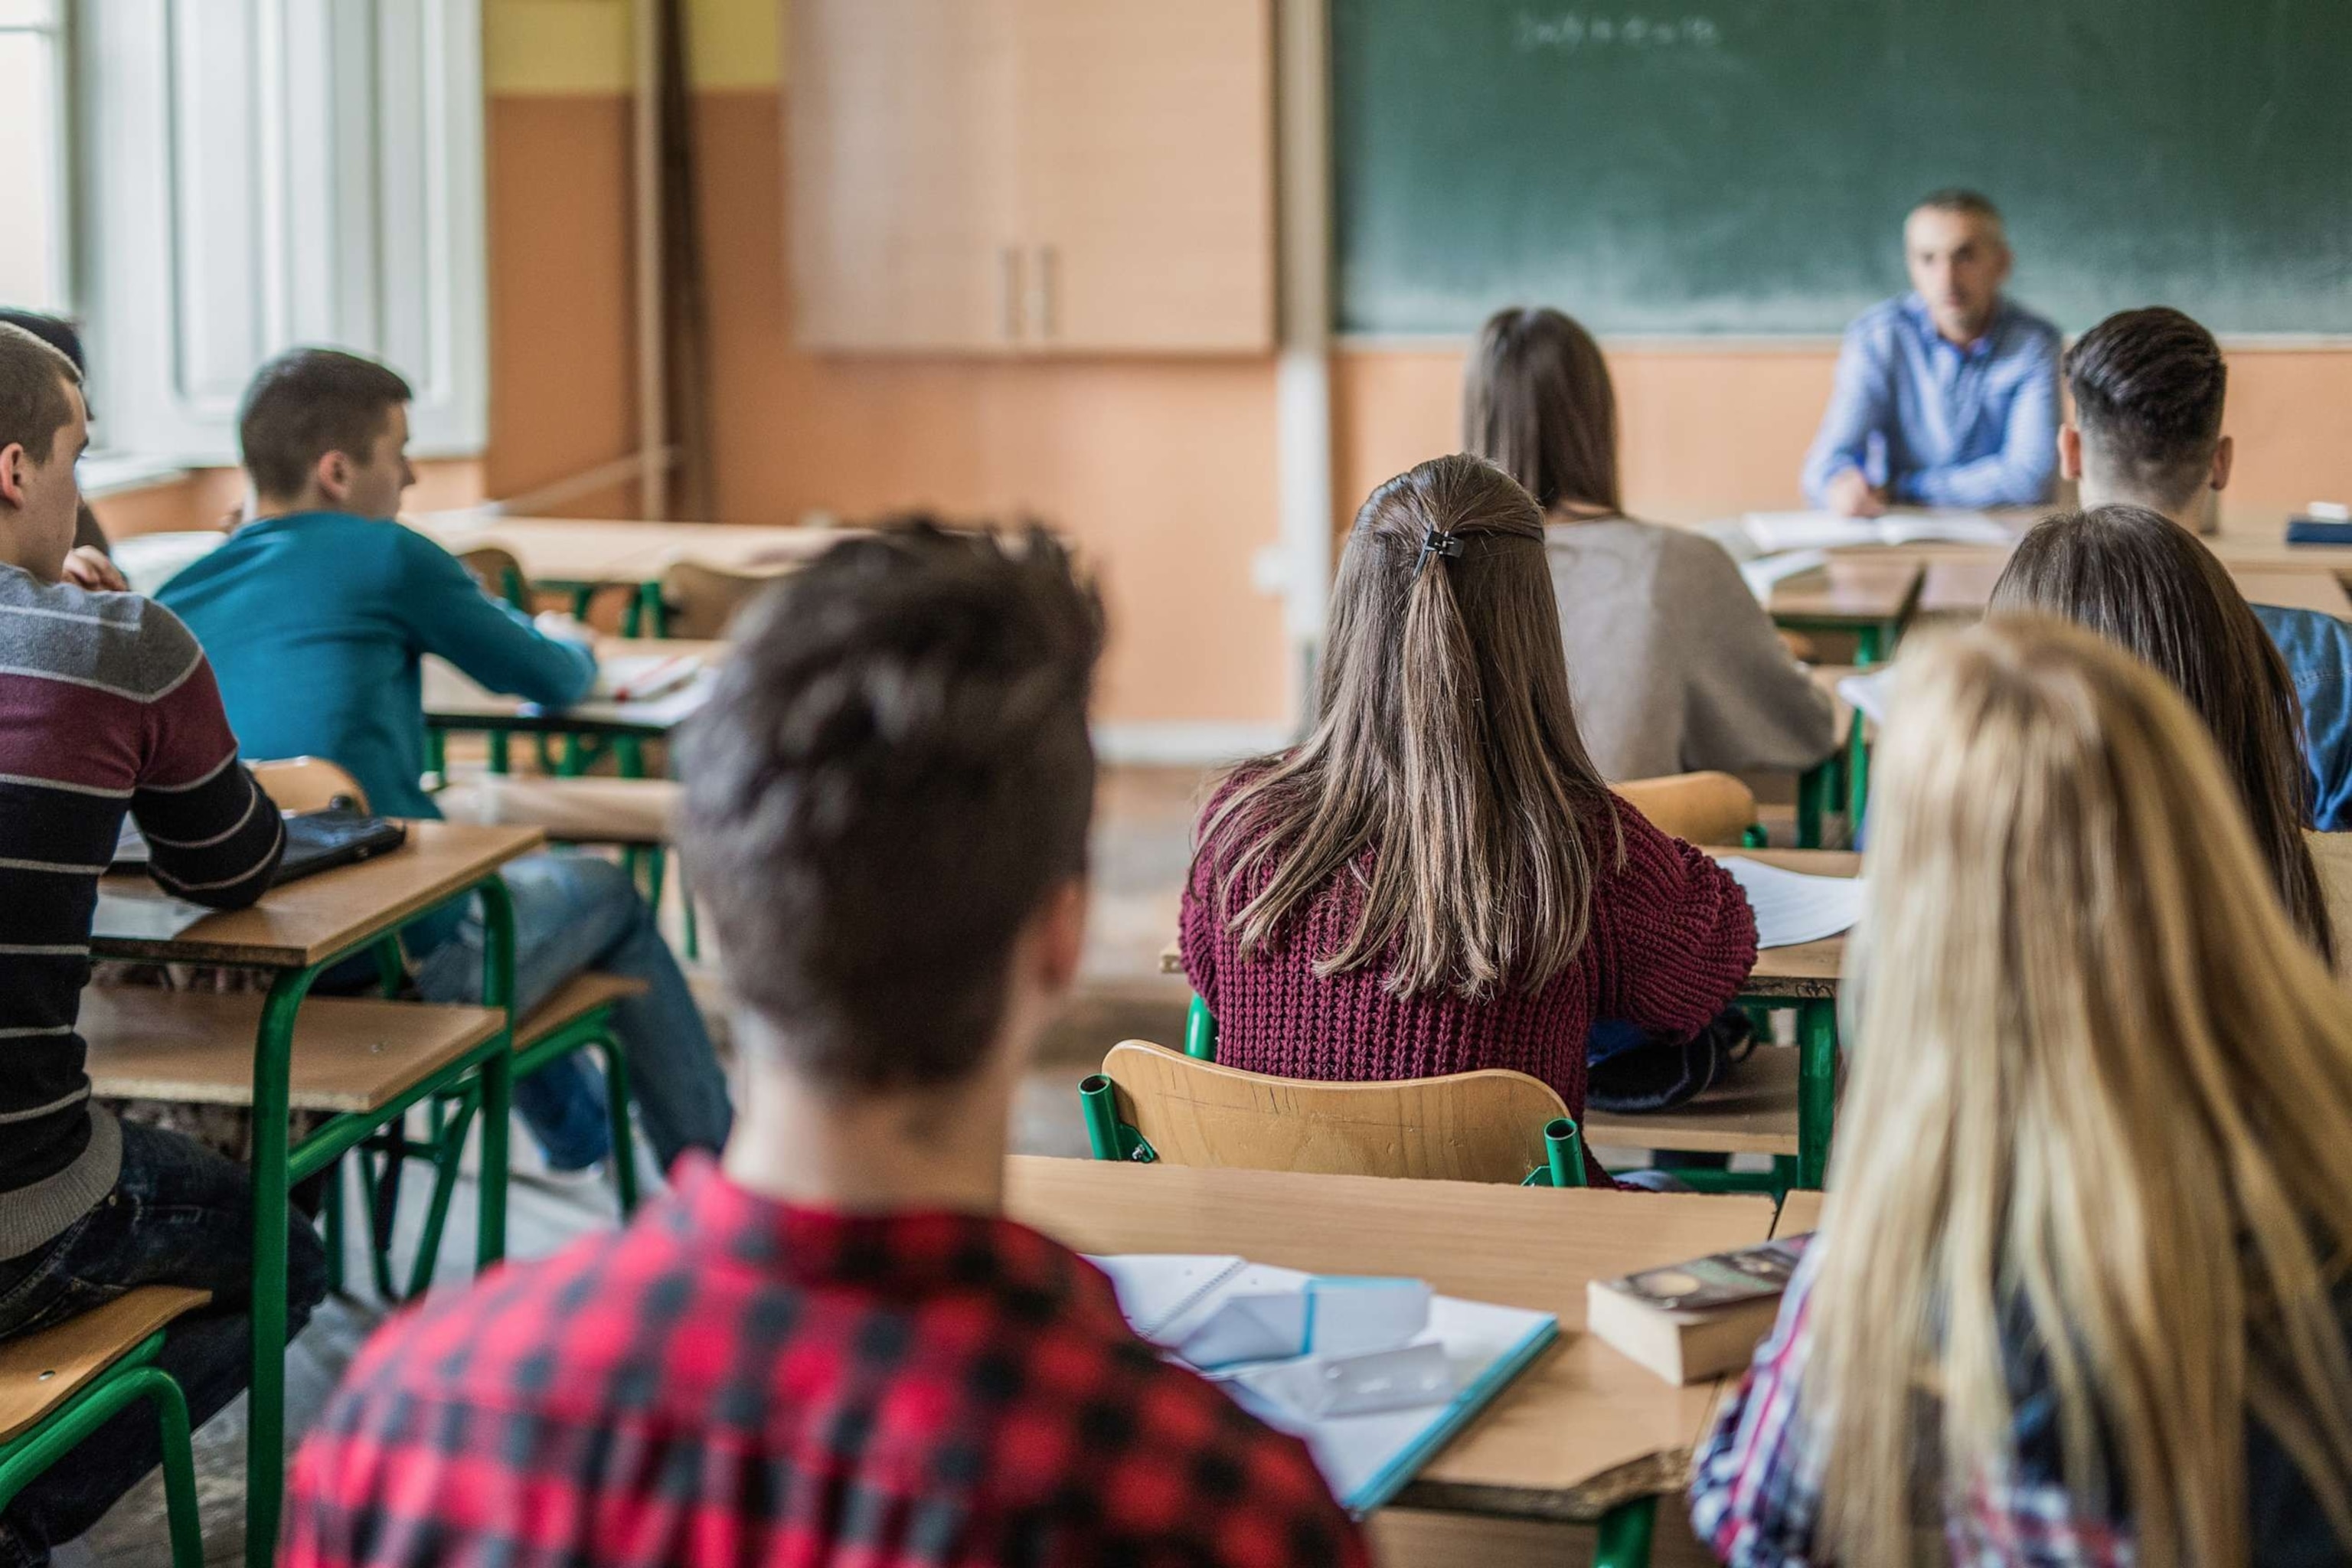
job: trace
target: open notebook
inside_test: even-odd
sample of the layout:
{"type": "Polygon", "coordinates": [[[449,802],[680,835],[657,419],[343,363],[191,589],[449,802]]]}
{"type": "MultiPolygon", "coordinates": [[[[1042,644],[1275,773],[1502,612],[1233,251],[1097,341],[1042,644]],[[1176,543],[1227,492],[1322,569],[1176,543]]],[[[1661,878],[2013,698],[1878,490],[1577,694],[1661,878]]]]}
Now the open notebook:
{"type": "Polygon", "coordinates": [[[2015,531],[1981,512],[1958,511],[1903,513],[1870,519],[1846,517],[1825,510],[1748,513],[1741,521],[1742,530],[1760,554],[1876,544],[1893,546],[1936,542],[2001,546],[2014,542],[2015,531]]]}
{"type": "Polygon", "coordinates": [[[1130,1327],[1181,1362],[1175,1347],[1220,1343],[1236,1349],[1250,1333],[1288,1342],[1286,1355],[1214,1365],[1208,1371],[1240,1404],[1268,1425],[1304,1439],[1336,1498],[1354,1515],[1366,1515],[1392,1499],[1435,1454],[1558,1336],[1558,1319],[1548,1313],[1431,1295],[1416,1281],[1337,1279],[1214,1255],[1129,1255],[1088,1259],[1110,1277],[1130,1327]],[[1426,1350],[1434,1373],[1415,1404],[1358,1414],[1311,1415],[1275,1392],[1303,1365],[1296,1352],[1304,1345],[1370,1349],[1381,1342],[1382,1318],[1425,1307],[1425,1317],[1399,1350],[1426,1350]]]}

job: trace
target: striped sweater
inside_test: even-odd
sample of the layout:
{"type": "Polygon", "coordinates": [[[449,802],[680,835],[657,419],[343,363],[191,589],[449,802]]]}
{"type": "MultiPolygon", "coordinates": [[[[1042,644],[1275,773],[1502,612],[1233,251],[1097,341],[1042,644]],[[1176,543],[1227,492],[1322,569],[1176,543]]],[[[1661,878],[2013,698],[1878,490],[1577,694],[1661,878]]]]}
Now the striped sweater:
{"type": "Polygon", "coordinates": [[[152,874],[166,891],[215,909],[249,905],[268,886],[283,848],[283,821],[238,761],[211,670],[194,637],[172,614],[132,594],[92,594],[0,565],[0,1259],[23,1256],[45,1245],[110,1191],[119,1171],[120,1138],[112,1121],[90,1104],[83,1041],[76,1031],[79,994],[88,978],[98,879],[110,864],[126,808],[136,817],[151,846],[152,874]]]}
{"type": "MultiPolygon", "coordinates": [[[[1661,832],[1631,807],[1615,803],[1625,853],[1622,865],[1601,853],[1586,943],[1564,970],[1537,991],[1509,985],[1482,1002],[1443,991],[1400,997],[1386,988],[1386,963],[1319,977],[1313,963],[1340,947],[1361,918],[1366,879],[1339,875],[1296,915],[1268,951],[1246,961],[1219,905],[1217,889],[1241,845],[1209,844],[1197,853],[1181,904],[1180,945],[1185,972],[1217,1021],[1217,1059],[1223,1065],[1285,1078],[1377,1082],[1502,1068],[1527,1073],[1553,1086],[1576,1118],[1584,1115],[1587,1036],[1596,1020],[1626,1020],[1661,1035],[1694,1034],[1731,1001],[1755,963],[1755,920],[1736,881],[1701,850],[1661,832]]],[[[1231,910],[1237,911],[1268,882],[1273,868],[1262,861],[1248,880],[1231,889],[1231,910]]]]}

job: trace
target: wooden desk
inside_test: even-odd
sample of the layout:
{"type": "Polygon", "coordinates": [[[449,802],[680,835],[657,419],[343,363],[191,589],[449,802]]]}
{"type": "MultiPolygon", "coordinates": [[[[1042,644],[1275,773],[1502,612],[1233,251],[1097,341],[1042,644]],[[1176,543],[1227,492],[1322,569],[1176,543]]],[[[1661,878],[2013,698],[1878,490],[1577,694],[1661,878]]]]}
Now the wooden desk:
{"type": "Polygon", "coordinates": [[[2250,604],[2310,611],[2341,619],[2352,620],[2352,596],[2347,595],[2340,578],[2331,573],[2246,568],[2232,568],[2231,576],[2250,604]]]}
{"type": "Polygon", "coordinates": [[[1762,1239],[1770,1230],[1769,1199],[1593,1192],[1027,1157],[1011,1161],[1007,1212],[1083,1252],[1234,1253],[1272,1264],[1316,1271],[1402,1275],[1424,1279],[1441,1292],[1553,1312],[1560,1320],[1561,1340],[1428,1466],[1398,1500],[1399,1506],[1585,1522],[1633,1500],[1679,1489],[1717,1396],[1712,1386],[1673,1387],[1582,1332],[1587,1282],[1762,1239]]]}
{"type": "MultiPolygon", "coordinates": [[[[698,707],[698,700],[684,700],[685,688],[649,701],[624,703],[593,699],[565,709],[541,709],[514,697],[489,692],[441,659],[428,657],[423,663],[424,708],[427,724],[434,730],[656,739],[666,736],[698,707]]],[[[723,661],[730,645],[723,641],[603,638],[596,649],[600,662],[635,656],[701,658],[707,668],[723,661]]]]}
{"type": "Polygon", "coordinates": [[[1922,568],[1918,561],[1869,552],[1832,556],[1824,567],[1787,579],[1774,586],[1768,606],[1774,622],[1788,630],[1852,630],[1858,638],[1857,663],[1869,666],[1890,654],[1900,627],[1919,593],[1922,568]]]}
{"type": "MultiPolygon", "coordinates": [[[[2252,604],[2309,610],[2344,619],[2352,619],[2352,601],[2335,568],[2325,563],[2294,564],[2255,559],[2232,560],[2224,554],[2222,563],[2242,595],[2252,604]]],[[[1974,556],[1935,559],[1925,563],[1925,582],[1916,606],[1918,613],[1971,616],[1982,616],[2007,563],[2007,554],[1986,552],[1974,556]]]]}
{"type": "Polygon", "coordinates": [[[513,907],[497,868],[544,841],[536,829],[412,822],[408,842],[399,850],[273,889],[252,909],[194,917],[139,874],[103,877],[91,944],[94,958],[231,964],[273,972],[251,1046],[253,1281],[247,1470],[248,1565],[268,1568],[275,1554],[285,1473],[283,1447],[289,1193],[293,1183],[327,1169],[377,1128],[399,1118],[410,1103],[465,1073],[478,1074],[481,1089],[481,1179],[478,1263],[485,1268],[503,1258],[509,1115],[512,1096],[513,907]],[[478,891],[485,910],[483,1005],[497,1014],[495,1031],[469,1047],[454,1047],[429,1077],[415,1079],[367,1112],[340,1115],[293,1149],[288,1137],[297,1019],[312,985],[330,967],[388,937],[418,916],[478,891]]]}
{"type": "Polygon", "coordinates": [[[1810,1233],[1818,1228],[1825,1194],[1818,1191],[1791,1191],[1783,1198],[1773,1233],[1776,1237],[1810,1233]]]}

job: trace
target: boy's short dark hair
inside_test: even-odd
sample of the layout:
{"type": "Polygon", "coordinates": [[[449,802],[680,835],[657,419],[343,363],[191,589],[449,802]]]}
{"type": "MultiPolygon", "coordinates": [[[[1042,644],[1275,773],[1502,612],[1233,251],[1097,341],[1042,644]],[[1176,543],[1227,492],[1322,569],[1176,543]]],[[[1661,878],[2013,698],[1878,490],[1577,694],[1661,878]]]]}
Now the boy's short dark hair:
{"type": "Polygon", "coordinates": [[[1931,192],[1915,205],[1914,211],[1925,209],[1971,216],[1998,224],[2002,221],[2000,213],[1990,199],[1979,192],[1967,187],[1947,187],[1931,192]]]}
{"type": "Polygon", "coordinates": [[[2069,349],[2063,362],[2079,426],[2090,447],[2085,462],[2113,473],[2140,496],[2174,510],[2191,499],[2204,483],[2221,437],[2228,369],[2217,342],[2204,327],[2176,309],[2153,307],[2111,314],[2069,349]]]}
{"type": "Polygon", "coordinates": [[[52,458],[57,435],[75,416],[74,396],[82,378],[72,362],[52,345],[21,327],[0,322],[0,447],[22,444],[35,464],[46,464],[52,458]]]}
{"type": "Polygon", "coordinates": [[[385,427],[393,409],[414,399],[410,385],[391,369],[358,355],[324,348],[294,348],[261,366],[246,391],[238,416],[242,459],[259,496],[282,499],[300,494],[320,458],[335,450],[363,460],[385,427]]]}
{"type": "Polygon", "coordinates": [[[1095,778],[1086,713],[1102,637],[1099,598],[1058,542],[1039,529],[1011,539],[918,527],[841,543],[769,591],[746,612],[712,700],[683,740],[684,853],[714,915],[737,997],[770,1025],[793,1068],[820,1086],[852,1093],[951,1083],[979,1067],[1003,1018],[1012,944],[1050,892],[1084,873],[1095,778]]]}

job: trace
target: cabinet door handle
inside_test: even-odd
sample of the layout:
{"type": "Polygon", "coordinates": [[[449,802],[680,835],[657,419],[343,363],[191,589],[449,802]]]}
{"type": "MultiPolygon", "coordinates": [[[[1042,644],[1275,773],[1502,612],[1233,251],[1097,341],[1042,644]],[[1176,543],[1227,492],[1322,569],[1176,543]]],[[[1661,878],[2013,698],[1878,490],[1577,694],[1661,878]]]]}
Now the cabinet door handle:
{"type": "Polygon", "coordinates": [[[1050,341],[1058,336],[1057,285],[1058,281],[1058,255],[1055,246],[1040,244],[1037,248],[1034,314],[1038,324],[1038,335],[1043,340],[1050,341]]]}
{"type": "Polygon", "coordinates": [[[1020,247],[1011,245],[1000,247],[1000,330],[1002,338],[1008,342],[1016,342],[1023,337],[1023,259],[1020,247]]]}

